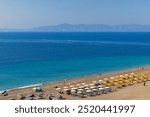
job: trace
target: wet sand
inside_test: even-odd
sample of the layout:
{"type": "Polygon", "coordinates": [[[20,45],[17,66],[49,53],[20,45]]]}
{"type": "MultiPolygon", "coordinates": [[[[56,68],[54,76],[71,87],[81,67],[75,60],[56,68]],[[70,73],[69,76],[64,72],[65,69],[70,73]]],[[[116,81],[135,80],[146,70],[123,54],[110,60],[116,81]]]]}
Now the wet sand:
{"type": "MultiPolygon", "coordinates": [[[[150,92],[149,94],[150,88],[150,81],[147,81],[146,84],[146,86],[143,86],[143,83],[138,83],[131,86],[124,87],[119,89],[117,89],[117,91],[109,93],[110,94],[104,94],[96,96],[89,97],[89,96],[86,98],[82,98],[74,97],[69,95],[63,94],[64,99],[69,100],[149,100],[150,98],[150,92]]],[[[108,78],[124,74],[129,74],[132,72],[139,74],[143,73],[147,75],[150,75],[150,67],[143,67],[145,68],[131,69],[133,70],[121,71],[112,73],[97,75],[90,76],[72,80],[73,81],[68,81],[64,84],[62,80],[62,82],[48,83],[41,85],[41,88],[42,86],[44,92],[42,93],[46,94],[47,91],[50,91],[55,95],[59,92],[54,89],[54,86],[57,86],[63,90],[63,87],[67,86],[68,88],[70,85],[74,85],[83,83],[90,84],[94,81],[97,81],[106,78],[108,78]]],[[[10,99],[8,98],[12,97],[16,99],[17,99],[17,93],[19,93],[23,95],[28,95],[26,94],[32,93],[36,94],[37,93],[32,90],[33,87],[28,87],[30,88],[19,89],[15,89],[17,90],[10,91],[8,96],[0,96],[0,99],[5,100],[10,99]]],[[[47,99],[46,97],[45,99],[47,99]]]]}

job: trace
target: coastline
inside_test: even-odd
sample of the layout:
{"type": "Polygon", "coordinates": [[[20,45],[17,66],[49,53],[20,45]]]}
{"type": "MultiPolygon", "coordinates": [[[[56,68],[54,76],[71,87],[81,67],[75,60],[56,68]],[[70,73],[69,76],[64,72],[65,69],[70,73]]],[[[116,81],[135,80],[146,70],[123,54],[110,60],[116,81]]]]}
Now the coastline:
{"type": "MultiPolygon", "coordinates": [[[[134,68],[132,69],[118,70],[113,71],[109,72],[100,73],[89,75],[82,76],[80,77],[76,77],[69,79],[66,80],[71,83],[72,82],[77,81],[75,80],[80,80],[80,79],[84,80],[88,78],[94,77],[102,75],[111,75],[121,73],[134,71],[142,68],[149,68],[149,67],[147,64],[146,66],[134,68]]],[[[32,84],[19,87],[9,89],[1,90],[0,89],[0,93],[1,93],[6,90],[6,91],[11,92],[12,91],[24,89],[36,87],[46,85],[52,85],[50,86],[54,85],[53,86],[58,84],[62,84],[63,82],[63,80],[60,80],[51,82],[48,81],[44,83],[32,84]]]]}
{"type": "MultiPolygon", "coordinates": [[[[9,99],[10,97],[14,97],[16,98],[17,93],[22,93],[20,94],[25,95],[33,93],[33,88],[38,86],[42,87],[44,92],[42,93],[46,93],[47,91],[51,91],[55,95],[59,92],[55,90],[54,87],[57,86],[62,89],[64,88],[62,87],[69,87],[70,85],[74,85],[84,83],[89,84],[93,82],[94,81],[103,80],[104,78],[108,78],[116,76],[123,74],[129,74],[133,72],[136,74],[142,74],[142,73],[150,75],[150,67],[141,67],[139,68],[130,69],[122,71],[114,72],[109,73],[101,74],[86,76],[75,79],[67,80],[67,81],[64,85],[63,81],[52,82],[48,83],[48,82],[44,84],[38,84],[26,86],[16,88],[8,90],[9,96],[3,97],[0,94],[0,99],[5,100],[9,99]]],[[[130,88],[134,89],[135,87],[138,88],[142,86],[141,84],[135,84],[135,85],[123,88],[124,89],[117,89],[124,94],[125,93],[121,91],[125,90],[127,92],[126,96],[119,98],[119,96],[117,97],[114,95],[114,97],[109,96],[109,95],[113,95],[113,93],[107,95],[99,96],[98,96],[94,98],[91,97],[85,98],[90,100],[93,99],[115,99],[129,99],[131,98],[127,98],[128,94],[129,93],[131,89],[130,88]]],[[[78,100],[78,98],[73,97],[65,95],[65,99],[70,100],[78,100]]],[[[115,94],[120,95],[117,91],[115,94]]],[[[136,99],[138,99],[138,97],[133,97],[136,99]]],[[[139,99],[143,99],[145,98],[141,98],[139,99]]],[[[150,88],[149,86],[148,88],[150,88]]],[[[134,93],[133,91],[132,93],[134,93]]],[[[137,93],[139,93],[138,91],[137,93]]],[[[139,90],[140,92],[140,89],[139,90]]],[[[148,98],[149,100],[149,97],[148,98]]]]}

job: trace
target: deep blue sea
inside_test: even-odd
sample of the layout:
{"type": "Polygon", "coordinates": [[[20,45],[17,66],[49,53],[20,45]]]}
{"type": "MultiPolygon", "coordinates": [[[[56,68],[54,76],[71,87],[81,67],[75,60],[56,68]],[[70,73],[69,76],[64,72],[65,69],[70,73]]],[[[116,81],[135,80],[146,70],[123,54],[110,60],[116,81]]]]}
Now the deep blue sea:
{"type": "Polygon", "coordinates": [[[69,79],[76,78],[88,75],[110,72],[127,69],[139,67],[144,66],[150,64],[150,33],[42,33],[44,32],[38,33],[31,33],[26,32],[22,33],[8,32],[0,33],[0,90],[14,88],[33,84],[37,84],[45,82],[57,81],[65,79],[69,79]]]}

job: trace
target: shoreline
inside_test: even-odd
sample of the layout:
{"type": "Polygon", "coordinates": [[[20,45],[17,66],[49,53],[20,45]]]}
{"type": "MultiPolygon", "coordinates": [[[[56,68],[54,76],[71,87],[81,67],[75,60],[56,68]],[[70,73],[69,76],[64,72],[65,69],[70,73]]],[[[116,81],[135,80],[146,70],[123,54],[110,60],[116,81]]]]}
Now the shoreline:
{"type": "MultiPolygon", "coordinates": [[[[80,77],[76,77],[69,79],[67,79],[67,82],[70,83],[80,80],[87,80],[94,77],[100,76],[104,77],[103,76],[107,75],[111,75],[123,73],[134,71],[140,70],[141,69],[150,68],[150,66],[146,65],[146,66],[139,67],[131,69],[119,70],[114,71],[110,72],[99,73],[95,74],[82,76],[80,77]]],[[[44,83],[42,83],[27,85],[23,86],[9,89],[4,90],[0,90],[0,94],[4,91],[10,92],[18,90],[22,90],[26,89],[31,88],[42,86],[44,86],[48,85],[53,86],[61,84],[63,84],[63,81],[65,80],[58,80],[60,81],[56,81],[50,82],[48,81],[44,83]]]]}

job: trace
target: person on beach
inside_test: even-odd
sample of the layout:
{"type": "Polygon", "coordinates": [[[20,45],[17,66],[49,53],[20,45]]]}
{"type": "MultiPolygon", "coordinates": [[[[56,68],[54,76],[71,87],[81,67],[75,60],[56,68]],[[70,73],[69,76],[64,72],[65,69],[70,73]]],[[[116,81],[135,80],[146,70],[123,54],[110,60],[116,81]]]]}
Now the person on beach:
{"type": "Polygon", "coordinates": [[[146,86],[146,80],[144,80],[144,84],[142,85],[146,86]]]}
{"type": "Polygon", "coordinates": [[[67,80],[65,79],[64,79],[64,83],[65,85],[67,80]]]}

